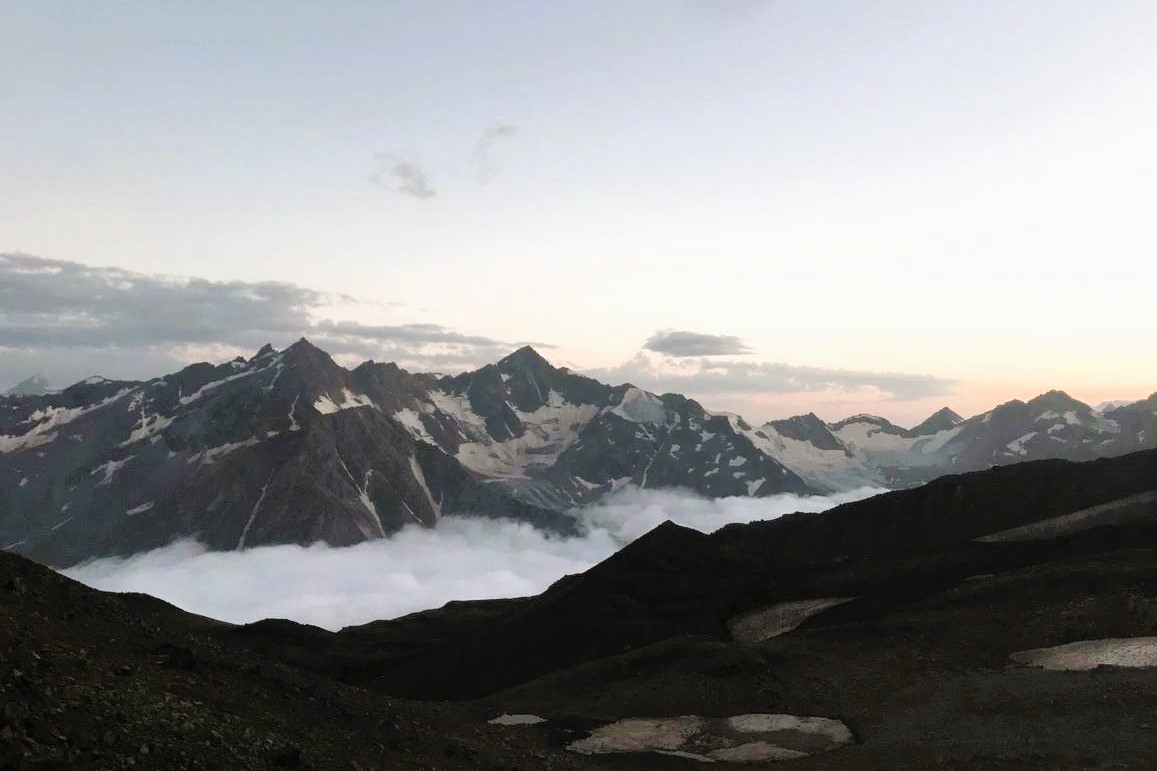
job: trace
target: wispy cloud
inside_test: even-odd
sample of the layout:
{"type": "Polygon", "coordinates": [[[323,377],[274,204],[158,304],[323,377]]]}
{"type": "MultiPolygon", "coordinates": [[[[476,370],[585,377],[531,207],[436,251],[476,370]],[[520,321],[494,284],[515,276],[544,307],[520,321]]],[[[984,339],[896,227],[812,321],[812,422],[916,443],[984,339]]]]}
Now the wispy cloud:
{"type": "Polygon", "coordinates": [[[816,512],[882,491],[866,489],[829,497],[783,496],[708,500],[680,491],[624,489],[593,506],[574,512],[586,532],[580,537],[558,539],[518,522],[446,517],[433,529],[410,527],[389,538],[345,548],[284,546],[267,547],[238,552],[207,552],[195,542],[182,541],[159,550],[124,559],[101,560],[64,571],[66,575],[101,590],[147,592],[196,613],[232,622],[250,622],[269,617],[287,618],[332,629],[440,606],[450,600],[521,596],[539,593],[564,575],[584,571],[667,519],[707,532],[731,523],[775,518],[794,511],[816,512]]]}
{"type": "Polygon", "coordinates": [[[645,349],[675,357],[738,355],[750,353],[751,349],[738,337],[727,335],[716,335],[674,330],[663,330],[655,333],[644,344],[645,349]]]}
{"type": "Polygon", "coordinates": [[[370,175],[370,181],[377,186],[406,196],[423,199],[435,197],[436,193],[429,175],[423,166],[415,161],[387,153],[375,154],[376,167],[370,175]]]}
{"type": "Polygon", "coordinates": [[[506,124],[495,124],[484,130],[477,142],[472,155],[476,176],[479,183],[485,185],[492,181],[498,173],[493,157],[493,150],[496,143],[503,138],[514,136],[517,132],[516,126],[506,124]]]}
{"type": "Polygon", "coordinates": [[[589,375],[608,382],[627,382],[652,391],[681,393],[693,396],[739,395],[756,396],[770,394],[873,391],[885,400],[911,400],[953,394],[957,381],[932,375],[881,371],[866,371],[795,365],[777,362],[749,362],[720,360],[686,355],[663,356],[644,349],[626,362],[616,367],[584,371],[589,375]]]}

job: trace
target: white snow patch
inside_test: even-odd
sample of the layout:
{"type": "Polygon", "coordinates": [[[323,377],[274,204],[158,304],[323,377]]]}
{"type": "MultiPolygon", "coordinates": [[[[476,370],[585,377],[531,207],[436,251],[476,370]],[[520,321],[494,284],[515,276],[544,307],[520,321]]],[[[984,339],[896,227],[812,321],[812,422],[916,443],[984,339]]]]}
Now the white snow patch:
{"type": "Polygon", "coordinates": [[[1006,446],[1011,453],[1019,455],[1027,455],[1027,450],[1024,444],[1040,432],[1032,431],[1008,443],[1006,446]]]}
{"type": "MultiPolygon", "coordinates": [[[[251,437],[240,442],[228,443],[203,450],[190,456],[187,463],[198,463],[211,464],[220,458],[237,450],[252,446],[258,444],[261,440],[255,437],[251,437]]],[[[276,434],[276,432],[271,432],[265,436],[268,438],[276,434]]]]}
{"type": "Polygon", "coordinates": [[[510,726],[533,725],[546,722],[545,719],[536,715],[526,714],[502,714],[488,721],[488,724],[506,726],[510,726]]]}
{"type": "Polygon", "coordinates": [[[1157,637],[1136,637],[1132,638],[1114,638],[1080,641],[1058,646],[1020,651],[1009,655],[1012,660],[1023,665],[1039,667],[1049,670],[1076,671],[1086,671],[1101,666],[1136,668],[1157,667],[1157,637]]]}
{"type": "Polygon", "coordinates": [[[55,430],[87,414],[102,408],[119,400],[136,389],[126,388],[92,405],[72,408],[58,407],[49,407],[36,410],[21,424],[34,424],[25,434],[9,435],[0,434],[0,454],[40,446],[54,441],[58,435],[55,430]]]}
{"type": "Polygon", "coordinates": [[[743,613],[728,620],[727,626],[733,638],[738,642],[752,644],[776,637],[798,628],[804,621],[834,606],[848,602],[854,598],[844,597],[819,598],[781,602],[743,613]]]}
{"type": "Polygon", "coordinates": [[[456,457],[466,467],[485,477],[512,479],[528,478],[527,469],[532,466],[548,466],[554,464],[562,453],[576,441],[580,432],[598,413],[598,408],[593,405],[577,405],[569,403],[558,392],[551,390],[546,395],[546,404],[531,412],[515,411],[524,428],[522,436],[499,442],[487,435],[483,420],[471,411],[464,397],[437,397],[435,402],[440,409],[460,419],[466,432],[474,440],[460,445],[456,457]]]}
{"type": "Polygon", "coordinates": [[[179,402],[182,406],[187,405],[202,398],[208,392],[214,390],[227,383],[255,374],[261,370],[255,369],[237,373],[215,381],[212,381],[204,385],[192,394],[180,398],[179,402]]]}
{"type": "Polygon", "coordinates": [[[596,754],[649,752],[708,763],[720,762],[755,763],[800,758],[816,752],[829,751],[852,741],[851,731],[842,721],[819,717],[772,714],[746,714],[725,718],[708,718],[691,715],[656,718],[625,718],[598,728],[587,737],[567,745],[568,750],[582,754],[596,754]]]}
{"type": "Polygon", "coordinates": [[[97,484],[98,487],[110,484],[113,476],[125,466],[134,456],[130,456],[122,460],[111,460],[93,469],[90,475],[95,475],[102,472],[103,477],[97,484]]]}
{"type": "Polygon", "coordinates": [[[820,489],[831,490],[848,490],[860,487],[878,485],[882,481],[875,470],[866,463],[863,453],[849,453],[839,449],[831,450],[822,449],[809,442],[780,435],[770,423],[756,430],[744,433],[760,453],[774,459],[810,484],[820,489]]]}
{"type": "Polygon", "coordinates": [[[650,393],[631,386],[624,394],[620,403],[608,411],[632,422],[650,424],[666,424],[668,421],[666,408],[658,397],[650,393]]]}
{"type": "Polygon", "coordinates": [[[149,501],[130,509],[125,512],[127,516],[132,516],[143,513],[153,508],[155,502],[149,501]]]}
{"type": "Polygon", "coordinates": [[[421,421],[419,412],[409,408],[404,408],[393,414],[393,418],[399,423],[416,439],[431,444],[437,444],[429,433],[421,421]]]}
{"type": "Polygon", "coordinates": [[[416,457],[417,456],[410,455],[410,467],[413,475],[420,485],[435,516],[435,520],[440,519],[442,514],[442,500],[435,501],[433,496],[429,488],[422,469],[416,457]]]}
{"type": "Polygon", "coordinates": [[[369,495],[368,492],[369,485],[373,470],[366,470],[362,486],[358,488],[359,495],[359,499],[363,505],[372,516],[377,526],[379,536],[385,537],[385,532],[378,512],[375,505],[369,495]]]}
{"type": "Polygon", "coordinates": [[[288,417],[290,421],[290,425],[287,430],[291,432],[300,430],[300,426],[295,415],[298,402],[300,398],[300,394],[296,394],[288,414],[288,417]]]}
{"type": "Polygon", "coordinates": [[[244,548],[245,541],[258,513],[259,509],[267,494],[273,476],[272,473],[263,486],[260,494],[253,508],[241,534],[236,548],[239,550],[244,548]]]}
{"type": "Polygon", "coordinates": [[[146,416],[142,405],[142,415],[140,421],[130,434],[128,438],[118,446],[125,447],[158,434],[173,423],[173,419],[157,413],[146,416]]]}
{"type": "Polygon", "coordinates": [[[377,407],[367,395],[354,393],[349,388],[342,388],[341,402],[336,402],[327,394],[322,395],[313,403],[314,408],[322,414],[332,414],[339,411],[361,407],[377,407]]]}

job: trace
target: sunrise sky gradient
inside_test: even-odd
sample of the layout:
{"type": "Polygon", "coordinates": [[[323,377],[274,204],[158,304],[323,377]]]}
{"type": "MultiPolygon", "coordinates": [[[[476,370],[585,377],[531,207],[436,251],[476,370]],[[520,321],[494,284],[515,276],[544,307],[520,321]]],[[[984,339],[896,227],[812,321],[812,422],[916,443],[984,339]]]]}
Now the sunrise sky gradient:
{"type": "MultiPolygon", "coordinates": [[[[814,410],[827,420],[866,410],[911,425],[945,403],[965,415],[1057,387],[1087,401],[1144,397],[1157,389],[1157,258],[1157,4],[1147,0],[978,0],[961,4],[907,0],[633,0],[629,2],[17,2],[0,4],[0,253],[107,269],[75,278],[76,296],[104,285],[131,301],[175,275],[208,279],[210,295],[232,282],[282,282],[300,289],[300,314],[284,324],[252,325],[280,348],[329,318],[359,325],[343,350],[332,327],[326,334],[341,361],[397,358],[409,367],[451,370],[482,363],[510,345],[532,340],[555,364],[696,396],[709,408],[737,411],[756,421],[814,410]],[[709,348],[644,348],[671,331],[713,336],[709,348]],[[474,341],[415,339],[416,325],[434,325],[474,341]]],[[[252,355],[251,339],[212,329],[186,340],[152,328],[178,300],[139,303],[138,319],[62,297],[54,283],[73,269],[37,269],[0,261],[0,389],[39,370],[59,385],[103,367],[112,376],[147,378],[204,356],[252,355]],[[135,328],[134,337],[83,342],[83,330],[135,328]]]]}

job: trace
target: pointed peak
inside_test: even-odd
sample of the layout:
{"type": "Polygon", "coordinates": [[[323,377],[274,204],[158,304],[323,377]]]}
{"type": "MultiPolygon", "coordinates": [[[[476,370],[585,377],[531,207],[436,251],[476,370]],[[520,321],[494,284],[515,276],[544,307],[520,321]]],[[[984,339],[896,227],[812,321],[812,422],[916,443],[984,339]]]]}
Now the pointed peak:
{"type": "Polygon", "coordinates": [[[277,352],[270,343],[265,343],[249,361],[253,361],[273,355],[277,352]]]}
{"type": "Polygon", "coordinates": [[[328,353],[314,345],[307,338],[303,337],[284,350],[284,354],[289,357],[299,359],[304,357],[311,359],[324,358],[328,360],[332,360],[328,353]]]}
{"type": "Polygon", "coordinates": [[[497,365],[500,369],[515,368],[551,368],[550,363],[529,345],[525,345],[500,360],[497,365]]]}
{"type": "Polygon", "coordinates": [[[926,435],[953,428],[963,422],[963,418],[948,407],[943,407],[909,431],[912,436],[926,435]]]}
{"type": "Polygon", "coordinates": [[[286,351],[316,350],[320,350],[307,339],[303,336],[289,347],[286,351]]]}
{"type": "Polygon", "coordinates": [[[1031,407],[1051,411],[1065,411],[1075,409],[1090,410],[1088,406],[1072,397],[1062,390],[1051,390],[1032,399],[1027,403],[1031,407]]]}

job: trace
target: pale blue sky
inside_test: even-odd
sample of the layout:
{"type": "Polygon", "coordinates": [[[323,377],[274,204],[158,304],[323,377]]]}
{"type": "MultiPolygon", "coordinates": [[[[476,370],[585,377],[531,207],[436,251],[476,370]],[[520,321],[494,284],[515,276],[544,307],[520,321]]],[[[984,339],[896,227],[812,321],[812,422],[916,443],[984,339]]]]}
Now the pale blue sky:
{"type": "MultiPolygon", "coordinates": [[[[339,311],[363,324],[435,323],[502,341],[541,340],[555,345],[553,358],[580,368],[612,368],[631,358],[656,330],[675,329],[741,337],[753,353],[722,360],[921,374],[959,381],[957,393],[900,402],[871,393],[713,395],[718,406],[768,416],[814,408],[835,413],[858,406],[907,420],[943,401],[965,412],[1056,386],[1088,399],[1143,396],[1157,388],[1157,327],[1151,307],[1157,191],[1157,3],[1046,0],[945,2],[889,1],[435,2],[0,2],[0,250],[141,272],[248,281],[280,280],[368,301],[339,311]],[[417,165],[436,195],[417,199],[369,182],[398,160],[417,165]],[[485,148],[488,173],[479,168],[482,137],[502,126],[485,148]]],[[[688,362],[647,362],[637,365],[674,371],[688,362]]],[[[43,349],[28,356],[66,356],[67,349],[43,349]]]]}

